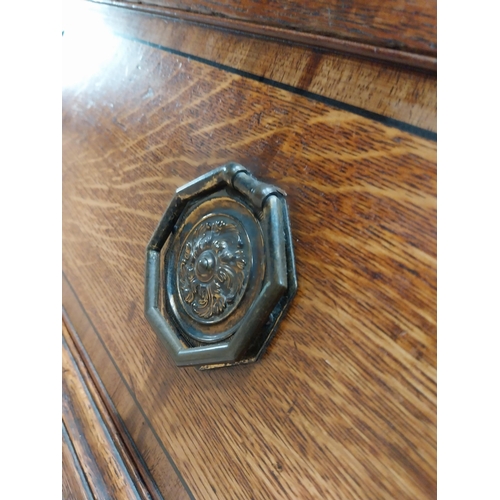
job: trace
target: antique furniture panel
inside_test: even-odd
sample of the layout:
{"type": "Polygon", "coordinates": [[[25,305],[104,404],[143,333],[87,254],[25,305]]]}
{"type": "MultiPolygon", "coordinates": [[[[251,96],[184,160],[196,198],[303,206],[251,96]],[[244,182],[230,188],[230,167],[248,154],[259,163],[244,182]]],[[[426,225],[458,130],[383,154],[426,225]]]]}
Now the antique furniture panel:
{"type": "Polygon", "coordinates": [[[378,63],[364,59],[320,49],[311,50],[299,44],[281,43],[267,37],[247,36],[226,30],[211,28],[203,25],[176,21],[162,16],[101,5],[96,6],[76,4],[70,11],[78,23],[85,19],[84,27],[91,25],[105,26],[105,33],[110,31],[128,38],[136,39],[188,57],[195,58],[219,68],[272,83],[297,92],[304,91],[304,95],[320,97],[338,107],[356,110],[367,115],[371,113],[396,121],[399,126],[411,131],[416,127],[436,133],[436,74],[410,70],[402,66],[378,63]]]}
{"type": "Polygon", "coordinates": [[[437,16],[436,1],[400,1],[396,0],[382,1],[353,0],[349,2],[326,0],[316,0],[305,2],[287,0],[235,1],[215,2],[208,0],[189,2],[182,0],[148,0],[144,2],[100,0],[104,4],[118,5],[136,11],[155,12],[175,18],[194,21],[245,32],[260,34],[353,53],[380,59],[391,60],[429,69],[436,67],[437,38],[437,16]]]}
{"type": "Polygon", "coordinates": [[[130,462],[130,458],[123,448],[121,440],[103,407],[99,397],[93,397],[94,392],[85,369],[78,358],[74,357],[68,344],[73,343],[63,323],[62,375],[63,401],[63,492],[81,498],[109,498],[124,499],[149,498],[148,493],[130,462]]]}
{"type": "MultiPolygon", "coordinates": [[[[65,67],[77,67],[79,50],[95,56],[93,70],[65,85],[63,96],[63,303],[70,334],[88,359],[142,456],[156,486],[165,498],[172,498],[172,490],[193,498],[433,498],[436,493],[436,146],[431,121],[404,122],[402,114],[389,121],[384,114],[391,107],[363,97],[355,106],[342,106],[343,90],[332,101],[326,79],[311,93],[303,93],[309,84],[260,78],[241,54],[222,53],[223,32],[213,34],[223,66],[206,61],[207,54],[188,56],[189,42],[174,42],[174,30],[170,36],[153,17],[150,41],[143,25],[138,36],[124,24],[120,34],[108,34],[110,51],[105,61],[84,35],[67,32],[65,67]],[[177,187],[232,159],[244,164],[259,178],[282,187],[288,195],[299,286],[294,302],[262,360],[256,365],[204,372],[176,367],[144,318],[144,251],[150,235],[177,187]]],[[[387,83],[403,95],[412,80],[405,69],[398,75],[406,84],[387,83]]],[[[394,68],[380,68],[377,79],[396,82],[394,68]]],[[[420,79],[425,101],[434,99],[433,84],[420,79]]],[[[272,71],[264,61],[258,71],[272,71]]],[[[102,26],[109,26],[109,14],[105,14],[102,26]]],[[[342,77],[339,67],[331,72],[342,77]]]]}

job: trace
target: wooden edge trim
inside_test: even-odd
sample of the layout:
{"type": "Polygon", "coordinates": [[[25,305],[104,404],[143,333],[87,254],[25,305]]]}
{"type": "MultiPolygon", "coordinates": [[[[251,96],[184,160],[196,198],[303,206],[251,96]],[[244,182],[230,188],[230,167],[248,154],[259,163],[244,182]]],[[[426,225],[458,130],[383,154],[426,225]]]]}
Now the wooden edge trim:
{"type": "MultiPolygon", "coordinates": [[[[63,443],[66,445],[72,461],[73,469],[77,475],[82,492],[88,500],[93,498],[93,497],[87,478],[83,469],[80,461],[76,452],[72,441],[65,424],[62,420],[62,435],[63,443]]],[[[64,476],[64,448],[63,450],[63,478],[64,476]]],[[[63,494],[64,492],[64,485],[63,487],[63,494]]]]}
{"type": "Polygon", "coordinates": [[[88,328],[92,335],[99,341],[108,360],[113,366],[123,385],[139,411],[152,434],[157,444],[164,454],[173,472],[177,477],[188,498],[194,500],[194,497],[190,489],[169,453],[145,413],[131,388],[128,384],[108,349],[99,333],[92,322],[63,270],[62,274],[63,296],[63,314],[65,314],[72,328],[69,333],[72,331],[80,345],[85,355],[83,359],[87,359],[91,370],[90,372],[95,379],[98,387],[102,386],[103,392],[108,397],[103,401],[107,401],[111,409],[110,413],[117,421],[117,427],[123,431],[119,434],[123,437],[128,437],[124,441],[129,445],[133,451],[132,455],[138,457],[138,462],[143,464],[142,470],[144,470],[146,475],[150,477],[158,492],[159,498],[163,498],[160,488],[157,487],[153,474],[150,473],[147,465],[135,443],[105,387],[100,377],[98,372],[94,366],[82,340],[77,332],[80,330],[84,331],[88,328]],[[77,322],[72,322],[73,313],[75,318],[81,315],[77,322]]]}
{"type": "Polygon", "coordinates": [[[379,61],[388,62],[428,71],[433,73],[437,72],[437,57],[433,56],[397,50],[323,35],[266,25],[259,25],[251,22],[232,19],[176,9],[119,0],[87,0],[93,3],[113,6],[155,15],[242,32],[253,35],[272,38],[281,41],[285,40],[315,48],[320,48],[367,58],[379,61]]]}
{"type": "Polygon", "coordinates": [[[130,476],[143,499],[164,500],[154,480],[151,476],[140,454],[127,431],[113,403],[91,361],[67,313],[63,307],[62,318],[66,328],[67,336],[63,328],[63,336],[85,383],[103,420],[124,463],[130,476]]]}

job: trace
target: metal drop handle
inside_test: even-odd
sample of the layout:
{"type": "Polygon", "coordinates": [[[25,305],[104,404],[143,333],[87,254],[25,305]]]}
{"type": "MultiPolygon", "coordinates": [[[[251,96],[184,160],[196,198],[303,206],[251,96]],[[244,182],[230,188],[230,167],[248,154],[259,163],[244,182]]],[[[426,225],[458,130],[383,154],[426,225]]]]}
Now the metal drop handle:
{"type": "Polygon", "coordinates": [[[178,366],[198,366],[205,369],[255,362],[260,358],[271,340],[297,289],[297,284],[290,226],[285,194],[280,188],[258,181],[244,166],[231,162],[179,188],[152,235],[146,251],[145,300],[145,315],[151,326],[163,343],[178,366]]]}

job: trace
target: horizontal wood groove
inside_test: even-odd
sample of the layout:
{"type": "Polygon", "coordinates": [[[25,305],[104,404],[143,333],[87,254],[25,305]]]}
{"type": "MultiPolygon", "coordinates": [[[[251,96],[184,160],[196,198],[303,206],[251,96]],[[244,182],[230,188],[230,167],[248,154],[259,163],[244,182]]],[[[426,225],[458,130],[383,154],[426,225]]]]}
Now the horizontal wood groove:
{"type": "Polygon", "coordinates": [[[375,113],[380,116],[436,133],[436,77],[426,73],[399,66],[364,60],[354,56],[342,55],[295,44],[233,32],[204,25],[176,20],[106,5],[86,2],[79,5],[79,11],[70,13],[75,23],[66,21],[64,26],[69,35],[78,30],[80,17],[89,16],[112,33],[125,33],[127,37],[139,39],[163,47],[167,50],[176,50],[189,59],[196,57],[203,63],[228,71],[240,71],[241,75],[262,82],[265,78],[269,83],[276,82],[319,96],[332,99],[331,103],[357,110],[375,113]]]}
{"type": "Polygon", "coordinates": [[[380,123],[386,126],[400,130],[422,138],[437,142],[437,133],[420,127],[415,126],[403,121],[392,118],[331,98],[305,90],[300,88],[238,69],[187,53],[145,40],[120,33],[116,33],[116,35],[128,40],[146,45],[150,47],[193,60],[231,73],[240,76],[293,93],[354,114],[380,123]]]}
{"type": "Polygon", "coordinates": [[[334,37],[273,26],[256,24],[251,22],[198,13],[171,8],[117,0],[87,0],[94,3],[114,6],[131,10],[195,23],[208,25],[233,31],[238,31],[253,35],[291,42],[315,48],[319,48],[399,65],[403,65],[433,73],[437,72],[437,57],[372,45],[334,37]]]}

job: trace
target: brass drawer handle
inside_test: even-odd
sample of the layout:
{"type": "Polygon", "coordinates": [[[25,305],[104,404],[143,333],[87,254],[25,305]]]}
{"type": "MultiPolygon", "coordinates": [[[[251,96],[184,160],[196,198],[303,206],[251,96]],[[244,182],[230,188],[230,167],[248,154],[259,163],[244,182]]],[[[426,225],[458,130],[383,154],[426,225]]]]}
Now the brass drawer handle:
{"type": "Polygon", "coordinates": [[[153,329],[166,346],[178,366],[198,366],[205,369],[257,361],[263,353],[297,290],[297,284],[290,226],[284,192],[276,187],[259,181],[241,165],[231,162],[204,175],[178,189],[168,208],[163,215],[147,247],[145,287],[145,315],[153,329]]]}

